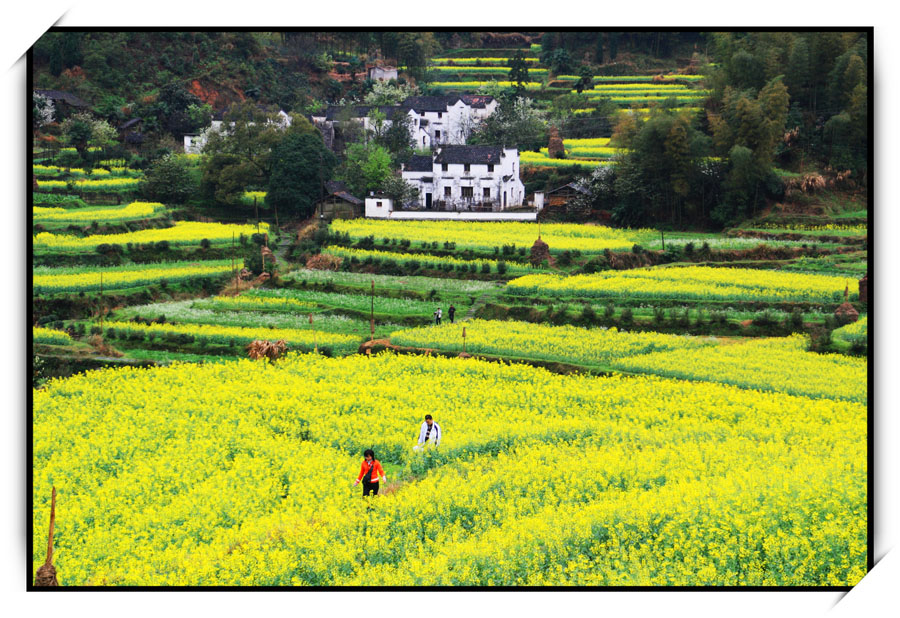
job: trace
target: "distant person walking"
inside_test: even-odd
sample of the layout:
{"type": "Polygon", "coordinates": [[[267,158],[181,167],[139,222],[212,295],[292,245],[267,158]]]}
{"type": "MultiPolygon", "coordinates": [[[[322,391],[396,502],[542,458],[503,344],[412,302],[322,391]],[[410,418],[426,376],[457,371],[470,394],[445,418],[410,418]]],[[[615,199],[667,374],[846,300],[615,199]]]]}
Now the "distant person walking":
{"type": "Polygon", "coordinates": [[[448,314],[450,322],[451,323],[455,323],[455,314],[456,310],[455,305],[451,304],[448,310],[448,314]]]}
{"type": "Polygon", "coordinates": [[[434,315],[435,321],[435,325],[440,325],[441,323],[442,313],[442,309],[439,307],[435,310],[434,315]]]}
{"type": "Polygon", "coordinates": [[[431,415],[427,414],[424,421],[421,426],[416,451],[424,447],[430,445],[435,447],[439,445],[442,435],[440,426],[434,422],[431,415]]]}
{"type": "Polygon", "coordinates": [[[363,497],[368,496],[370,493],[377,496],[379,489],[379,481],[387,479],[381,464],[375,457],[374,451],[371,449],[364,450],[364,460],[361,467],[360,473],[353,486],[357,486],[361,480],[363,483],[363,497]]]}

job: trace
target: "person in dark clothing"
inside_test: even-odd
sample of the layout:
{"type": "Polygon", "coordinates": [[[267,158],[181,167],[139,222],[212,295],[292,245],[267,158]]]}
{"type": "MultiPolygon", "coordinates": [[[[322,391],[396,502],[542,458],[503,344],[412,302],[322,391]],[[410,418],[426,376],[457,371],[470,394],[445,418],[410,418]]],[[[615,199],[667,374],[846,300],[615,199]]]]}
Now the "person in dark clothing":
{"type": "Polygon", "coordinates": [[[451,323],[455,323],[455,314],[456,310],[455,306],[451,304],[448,310],[448,313],[449,319],[451,323]]]}
{"type": "Polygon", "coordinates": [[[361,480],[363,483],[363,497],[367,496],[371,493],[377,496],[379,488],[379,481],[387,479],[381,464],[375,457],[374,451],[371,449],[364,450],[364,460],[361,467],[360,473],[353,486],[357,486],[361,480]]]}

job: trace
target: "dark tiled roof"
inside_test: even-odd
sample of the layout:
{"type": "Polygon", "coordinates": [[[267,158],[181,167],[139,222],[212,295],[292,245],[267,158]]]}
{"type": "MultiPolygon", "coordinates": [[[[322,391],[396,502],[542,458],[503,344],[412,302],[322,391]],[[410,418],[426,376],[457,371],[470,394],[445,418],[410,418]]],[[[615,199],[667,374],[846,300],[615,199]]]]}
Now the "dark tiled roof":
{"type": "Polygon", "coordinates": [[[434,159],[434,163],[463,164],[496,164],[500,163],[503,152],[503,148],[499,146],[445,146],[441,147],[434,159]]]}
{"type": "Polygon", "coordinates": [[[426,112],[444,112],[458,100],[461,98],[457,95],[446,95],[442,96],[415,96],[409,97],[400,104],[405,110],[412,109],[419,113],[426,112]]]}
{"type": "Polygon", "coordinates": [[[356,205],[360,205],[364,204],[363,200],[355,197],[349,193],[345,191],[335,192],[334,195],[352,204],[356,205]]]}
{"type": "Polygon", "coordinates": [[[410,159],[404,166],[404,171],[417,172],[429,172],[433,171],[433,160],[431,156],[423,155],[413,155],[410,159]]]}
{"type": "Polygon", "coordinates": [[[348,191],[348,188],[344,182],[340,181],[328,181],[325,183],[325,187],[328,194],[334,194],[343,191],[348,191]]]}
{"type": "Polygon", "coordinates": [[[547,192],[547,195],[565,191],[572,191],[585,194],[588,193],[586,189],[581,188],[574,183],[570,183],[547,192]]]}
{"type": "MultiPolygon", "coordinates": [[[[371,106],[363,105],[363,106],[353,106],[353,117],[358,118],[363,118],[369,116],[373,110],[377,109],[384,115],[386,119],[391,119],[394,112],[401,108],[398,106],[371,106]]],[[[325,116],[326,120],[331,121],[336,119],[344,108],[340,106],[330,106],[326,109],[325,116]]]]}
{"type": "Polygon", "coordinates": [[[69,92],[56,90],[34,90],[35,93],[45,96],[54,101],[62,101],[69,105],[76,107],[88,107],[88,103],[87,103],[77,96],[69,92]]]}
{"type": "Polygon", "coordinates": [[[482,95],[461,95],[460,97],[464,103],[473,108],[483,109],[487,104],[491,103],[494,99],[492,96],[482,95]]]}

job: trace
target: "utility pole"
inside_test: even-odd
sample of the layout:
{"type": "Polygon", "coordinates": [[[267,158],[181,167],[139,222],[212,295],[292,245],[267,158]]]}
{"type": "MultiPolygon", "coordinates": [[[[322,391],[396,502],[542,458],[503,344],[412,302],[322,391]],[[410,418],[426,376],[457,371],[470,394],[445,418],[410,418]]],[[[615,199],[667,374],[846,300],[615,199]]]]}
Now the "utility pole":
{"type": "Polygon", "coordinates": [[[316,332],[312,325],[313,325],[313,314],[309,312],[309,321],[310,327],[313,333],[314,341],[314,350],[317,355],[317,341],[316,332]]]}
{"type": "Polygon", "coordinates": [[[257,233],[259,233],[259,224],[260,224],[258,208],[258,199],[256,195],[254,195],[254,206],[255,210],[256,218],[257,233]]]}
{"type": "Polygon", "coordinates": [[[371,280],[371,301],[370,324],[370,342],[374,342],[374,280],[371,280]]]}
{"type": "Polygon", "coordinates": [[[661,237],[662,243],[662,250],[665,251],[665,243],[664,234],[663,230],[660,230],[661,237]]]}
{"type": "Polygon", "coordinates": [[[234,281],[235,291],[237,291],[237,280],[235,264],[235,234],[233,230],[232,239],[232,250],[231,254],[232,260],[232,276],[234,281]]]}

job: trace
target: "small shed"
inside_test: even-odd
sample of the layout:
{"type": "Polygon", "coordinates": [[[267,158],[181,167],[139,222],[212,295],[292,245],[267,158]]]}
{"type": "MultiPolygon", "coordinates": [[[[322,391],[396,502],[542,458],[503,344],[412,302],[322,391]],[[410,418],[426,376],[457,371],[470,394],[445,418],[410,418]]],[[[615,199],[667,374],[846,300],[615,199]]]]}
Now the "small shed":
{"type": "Polygon", "coordinates": [[[365,201],[365,216],[368,218],[385,218],[390,217],[393,210],[393,199],[380,192],[370,192],[365,201]]]}
{"type": "Polygon", "coordinates": [[[75,94],[66,91],[54,90],[36,89],[34,92],[46,97],[52,101],[57,111],[57,120],[61,120],[68,117],[71,113],[88,108],[89,104],[75,94]]]}
{"type": "Polygon", "coordinates": [[[396,80],[398,77],[398,71],[396,67],[375,65],[368,68],[368,79],[385,81],[396,80]]]}
{"type": "Polygon", "coordinates": [[[342,182],[331,181],[326,183],[326,196],[316,202],[316,217],[329,221],[336,219],[347,219],[363,217],[365,212],[365,204],[362,200],[353,196],[342,182]]]}
{"type": "Polygon", "coordinates": [[[572,200],[579,195],[587,192],[583,189],[579,188],[574,182],[557,188],[547,192],[544,197],[544,205],[551,207],[564,207],[572,200]]]}

